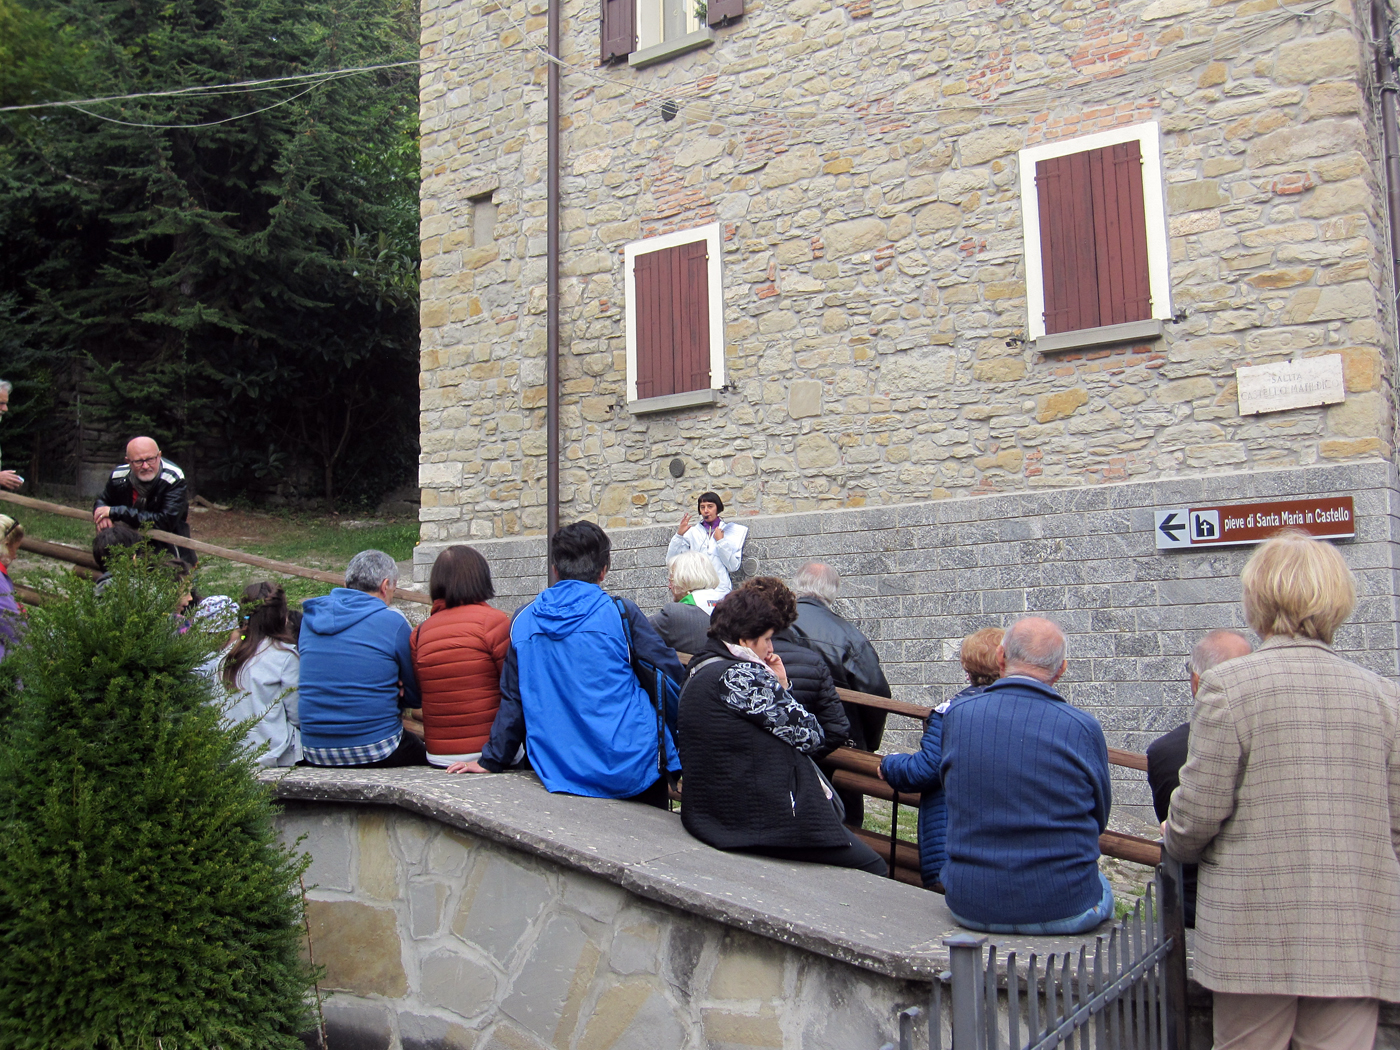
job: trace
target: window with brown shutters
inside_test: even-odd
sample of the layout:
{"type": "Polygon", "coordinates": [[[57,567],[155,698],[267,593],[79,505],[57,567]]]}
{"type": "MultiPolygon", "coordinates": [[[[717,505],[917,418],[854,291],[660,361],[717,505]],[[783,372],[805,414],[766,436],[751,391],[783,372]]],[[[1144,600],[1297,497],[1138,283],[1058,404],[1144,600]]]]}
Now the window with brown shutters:
{"type": "Polygon", "coordinates": [[[710,292],[709,285],[709,241],[702,239],[635,255],[633,271],[636,361],[636,397],[642,399],[710,388],[711,384],[710,292]]]}
{"type": "Polygon", "coordinates": [[[635,0],[601,0],[601,62],[605,64],[628,57],[636,47],[636,23],[635,0]]]}
{"type": "Polygon", "coordinates": [[[728,25],[743,15],[743,0],[707,0],[702,18],[699,5],[693,0],[600,0],[600,61],[604,64],[625,60],[640,48],[645,51],[677,41],[684,47],[703,46],[709,40],[693,41],[697,31],[728,25]]]}
{"type": "Polygon", "coordinates": [[[1044,159],[1035,164],[1035,180],[1038,205],[1045,333],[1052,334],[1126,323],[1152,318],[1141,146],[1136,139],[1097,149],[1044,159]]]}

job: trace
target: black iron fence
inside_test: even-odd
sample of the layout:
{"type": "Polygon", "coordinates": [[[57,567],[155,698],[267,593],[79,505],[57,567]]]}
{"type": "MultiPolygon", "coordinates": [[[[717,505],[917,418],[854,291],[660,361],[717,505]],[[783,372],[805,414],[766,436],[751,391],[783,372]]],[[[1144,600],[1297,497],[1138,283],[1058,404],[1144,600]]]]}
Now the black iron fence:
{"type": "Polygon", "coordinates": [[[950,967],[933,984],[928,1008],[912,1007],[901,1012],[899,1050],[915,1050],[918,1022],[926,1018],[928,1050],[1051,1050],[1062,1045],[1068,1050],[1189,1050],[1186,1005],[1186,957],[1179,863],[1164,857],[1153,881],[1130,915],[1075,951],[1020,957],[1013,951],[1000,954],[986,936],[969,933],[949,937],[950,967]]]}

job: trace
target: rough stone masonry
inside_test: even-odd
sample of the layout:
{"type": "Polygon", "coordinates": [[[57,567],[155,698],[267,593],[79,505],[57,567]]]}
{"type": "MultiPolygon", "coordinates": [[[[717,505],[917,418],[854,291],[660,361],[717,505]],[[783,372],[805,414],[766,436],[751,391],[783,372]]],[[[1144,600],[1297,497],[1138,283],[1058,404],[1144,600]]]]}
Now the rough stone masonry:
{"type": "MultiPolygon", "coordinates": [[[[1237,575],[1247,550],[1163,555],[1152,545],[1152,508],[1319,494],[1356,495],[1359,539],[1342,547],[1362,580],[1362,606],[1340,645],[1381,673],[1397,674],[1392,295],[1368,5],[1346,1],[1281,5],[1274,0],[961,0],[957,2],[756,0],[708,46],[641,69],[599,65],[597,0],[563,2],[562,521],[593,517],[615,533],[614,587],[652,607],[662,601],[665,535],[702,489],[715,488],[751,528],[751,569],[785,575],[811,555],[831,559],[847,577],[852,612],[875,641],[899,697],[924,702],[957,684],[956,639],[1029,610],[1054,614],[1070,630],[1071,696],[1103,719],[1113,743],[1138,749],[1188,710],[1180,660],[1205,630],[1239,623],[1237,575]],[[1159,125],[1166,217],[1173,316],[1159,339],[1041,354],[1030,344],[1018,150],[1150,120],[1159,125]],[[635,417],[627,408],[622,247],[629,241],[720,223],[726,385],[713,405],[635,417]],[[1240,417],[1234,369],[1324,354],[1343,358],[1344,403],[1240,417]]],[[[420,581],[446,542],[474,542],[488,557],[507,606],[544,586],[545,2],[425,0],[422,6],[422,543],[414,563],[420,581]],[[473,216],[487,194],[498,208],[494,230],[474,229],[473,216]]]]}
{"type": "MultiPolygon", "coordinates": [[[[1346,2],[1280,6],[1273,0],[864,2],[756,1],[708,47],[644,69],[597,66],[598,2],[564,2],[562,383],[563,519],[591,516],[610,526],[673,522],[699,491],[713,486],[743,512],[770,514],[1258,468],[1389,458],[1393,451],[1389,287],[1366,6],[1346,2]],[[1027,146],[1145,120],[1160,122],[1175,321],[1159,341],[1058,355],[1030,350],[1016,152],[1027,146]],[[718,405],[635,418],[626,409],[621,246],[628,241],[714,221],[722,223],[726,380],[718,405]],[[1236,410],[1234,367],[1322,353],[1344,356],[1346,403],[1241,419],[1236,410]],[[665,468],[678,456],[688,469],[678,481],[665,468]]],[[[544,528],[544,4],[426,0],[422,7],[422,517],[424,541],[523,535],[544,528]],[[491,193],[499,211],[492,236],[472,231],[472,199],[491,193]]]]}

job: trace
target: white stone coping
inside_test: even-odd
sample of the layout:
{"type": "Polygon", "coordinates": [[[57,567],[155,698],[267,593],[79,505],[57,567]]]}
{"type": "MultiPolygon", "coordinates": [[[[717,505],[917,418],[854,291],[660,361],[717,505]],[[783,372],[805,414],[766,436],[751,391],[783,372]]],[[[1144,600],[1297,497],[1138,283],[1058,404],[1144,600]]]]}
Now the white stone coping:
{"type": "MultiPolygon", "coordinates": [[[[637,896],[893,978],[929,981],[948,969],[949,953],[942,941],[959,932],[939,894],[856,870],[781,861],[715,850],[687,834],[676,815],[637,803],[547,793],[533,774],[455,775],[425,768],[379,769],[297,767],[260,773],[281,799],[395,805],[493,841],[607,880],[637,896]]],[[[1003,951],[1014,949],[1023,961],[1029,953],[1063,952],[1094,941],[1092,933],[1079,938],[989,937],[1003,951]]]]}
{"type": "Polygon", "coordinates": [[[641,68],[699,48],[710,46],[716,39],[716,34],[707,27],[702,27],[696,31],[674,39],[630,53],[628,63],[631,68],[641,68]]]}
{"type": "Polygon", "coordinates": [[[1162,338],[1164,331],[1164,322],[1160,319],[1150,319],[1040,336],[1033,340],[1034,349],[1043,354],[1130,342],[1156,340],[1162,338]]]}
{"type": "Polygon", "coordinates": [[[640,399],[626,403],[627,410],[634,416],[714,404],[718,401],[716,391],[709,388],[699,390],[687,391],[672,394],[640,399]]]}

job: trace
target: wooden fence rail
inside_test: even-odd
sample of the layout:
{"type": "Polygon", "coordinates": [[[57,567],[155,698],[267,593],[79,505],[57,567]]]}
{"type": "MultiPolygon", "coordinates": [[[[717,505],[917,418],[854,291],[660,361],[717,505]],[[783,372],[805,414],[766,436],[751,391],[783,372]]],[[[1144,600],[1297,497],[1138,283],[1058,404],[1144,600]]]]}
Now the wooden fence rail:
{"type": "MultiPolygon", "coordinates": [[[[149,529],[142,533],[150,538],[228,560],[285,574],[344,586],[344,575],[322,570],[312,569],[223,547],[156,529],[149,529]]],[[[84,521],[92,522],[91,514],[74,508],[0,491],[0,500],[31,509],[84,521]]],[[[430,596],[417,591],[399,588],[393,594],[397,599],[431,606],[430,596]]],[[[64,553],[52,553],[22,544],[23,549],[33,550],[38,553],[71,561],[64,553]]],[[[58,547],[67,553],[80,549],[57,544],[44,544],[49,547],[58,547]]],[[[96,568],[95,560],[90,566],[96,568]]]]}
{"type": "MultiPolygon", "coordinates": [[[[881,755],[840,746],[818,763],[838,788],[858,791],[867,796],[891,802],[897,798],[899,805],[918,807],[921,795],[896,791],[878,776],[881,755]]],[[[891,877],[916,885],[922,885],[916,847],[904,840],[863,829],[852,830],[888,862],[892,857],[891,877]]],[[[1100,836],[1099,845],[1104,855],[1152,867],[1159,863],[1161,851],[1157,841],[1109,830],[1100,836]]],[[[842,701],[926,722],[932,709],[905,701],[871,695],[837,686],[836,692],[842,701]]],[[[1143,772],[1147,770],[1146,755],[1109,747],[1108,756],[1111,764],[1143,772]]],[[[677,653],[683,665],[690,660],[689,654],[677,653]]],[[[897,831],[897,821],[892,818],[892,832],[897,831]]]]}

